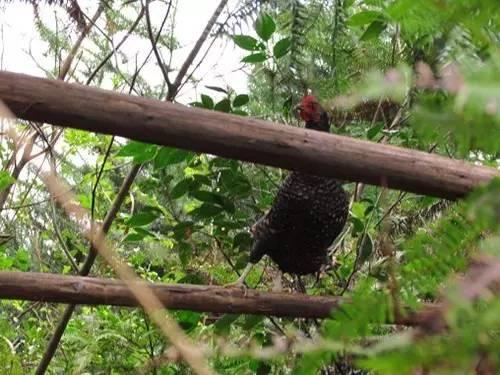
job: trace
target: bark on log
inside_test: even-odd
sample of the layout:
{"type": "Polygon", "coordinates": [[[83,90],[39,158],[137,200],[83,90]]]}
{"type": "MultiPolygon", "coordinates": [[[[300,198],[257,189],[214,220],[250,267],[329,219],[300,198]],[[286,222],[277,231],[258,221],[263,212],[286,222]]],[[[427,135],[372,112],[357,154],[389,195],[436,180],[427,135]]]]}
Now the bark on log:
{"type": "Polygon", "coordinates": [[[365,141],[248,118],[121,94],[84,86],[8,72],[0,72],[0,97],[20,119],[47,122],[51,124],[107,134],[111,134],[145,142],[180,148],[320,175],[335,177],[340,179],[384,186],[416,193],[454,199],[464,195],[477,185],[488,182],[492,177],[500,175],[500,171],[418,151],[365,141]]]}
{"type": "MultiPolygon", "coordinates": [[[[217,286],[192,285],[184,284],[148,284],[166,308],[203,312],[266,315],[295,318],[326,318],[346,300],[340,297],[309,296],[302,294],[263,292],[250,289],[228,288],[217,286]]],[[[12,299],[47,302],[91,305],[138,306],[137,302],[125,284],[119,280],[76,276],[65,276],[44,273],[0,272],[0,299],[12,299]]],[[[414,313],[396,320],[401,324],[410,325],[419,324],[420,314],[418,319],[413,319],[414,313]]],[[[437,308],[433,305],[428,305],[425,310],[433,311],[437,308]]]]}

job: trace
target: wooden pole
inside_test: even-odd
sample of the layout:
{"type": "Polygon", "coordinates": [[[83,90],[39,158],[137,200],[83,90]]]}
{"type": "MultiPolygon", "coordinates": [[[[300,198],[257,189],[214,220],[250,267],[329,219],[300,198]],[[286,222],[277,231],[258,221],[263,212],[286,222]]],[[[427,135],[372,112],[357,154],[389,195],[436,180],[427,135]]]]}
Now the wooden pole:
{"type": "Polygon", "coordinates": [[[0,73],[0,97],[19,118],[101,133],[115,135],[139,141],[180,148],[320,175],[335,177],[344,180],[355,181],[450,199],[461,197],[477,185],[488,182],[492,177],[500,175],[500,171],[423,152],[365,141],[233,115],[117,93],[54,80],[43,79],[5,71],[0,73]]]}
{"type": "MultiPolygon", "coordinates": [[[[302,294],[272,293],[261,292],[249,289],[231,288],[224,287],[181,284],[149,284],[166,308],[175,309],[184,309],[203,312],[271,315],[285,317],[296,317],[319,318],[329,316],[331,310],[337,308],[341,299],[337,297],[315,297],[302,294]]],[[[17,272],[0,272],[0,299],[16,299],[34,301],[91,305],[138,306],[134,296],[123,282],[118,280],[77,276],[62,276],[57,274],[17,272]]]]}
{"type": "MultiPolygon", "coordinates": [[[[143,282],[153,289],[156,295],[166,308],[204,312],[263,315],[296,318],[327,318],[347,299],[339,297],[309,296],[304,294],[279,293],[258,291],[251,289],[229,288],[218,286],[178,284],[156,284],[143,282]]],[[[77,276],[63,276],[55,274],[26,272],[6,272],[0,272],[0,299],[10,299],[86,305],[106,305],[134,307],[139,305],[125,283],[119,280],[77,276]]],[[[397,323],[408,325],[418,325],[421,319],[437,309],[439,305],[426,305],[427,315],[418,314],[411,314],[397,319],[397,323]]]]}

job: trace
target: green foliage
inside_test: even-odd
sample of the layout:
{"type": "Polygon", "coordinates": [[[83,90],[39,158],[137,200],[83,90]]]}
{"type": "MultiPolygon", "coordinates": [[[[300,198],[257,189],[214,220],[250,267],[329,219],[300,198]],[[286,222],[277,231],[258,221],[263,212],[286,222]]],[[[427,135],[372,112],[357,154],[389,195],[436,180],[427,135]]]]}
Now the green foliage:
{"type": "Polygon", "coordinates": [[[0,171],[0,191],[3,190],[16,181],[15,180],[7,171],[6,171],[0,171]]]}

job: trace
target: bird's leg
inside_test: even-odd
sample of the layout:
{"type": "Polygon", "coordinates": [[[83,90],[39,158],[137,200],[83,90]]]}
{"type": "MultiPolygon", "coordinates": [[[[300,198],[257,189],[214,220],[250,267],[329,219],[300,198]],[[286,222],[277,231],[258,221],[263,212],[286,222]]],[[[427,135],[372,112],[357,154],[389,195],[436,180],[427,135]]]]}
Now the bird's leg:
{"type": "Polygon", "coordinates": [[[224,287],[241,287],[246,288],[245,284],[245,280],[248,275],[253,267],[253,263],[249,262],[243,271],[238,279],[234,282],[229,283],[224,285],[224,287]]]}
{"type": "Polygon", "coordinates": [[[300,276],[298,275],[296,275],[296,282],[297,290],[301,293],[303,294],[307,294],[307,292],[304,284],[300,276]]]}

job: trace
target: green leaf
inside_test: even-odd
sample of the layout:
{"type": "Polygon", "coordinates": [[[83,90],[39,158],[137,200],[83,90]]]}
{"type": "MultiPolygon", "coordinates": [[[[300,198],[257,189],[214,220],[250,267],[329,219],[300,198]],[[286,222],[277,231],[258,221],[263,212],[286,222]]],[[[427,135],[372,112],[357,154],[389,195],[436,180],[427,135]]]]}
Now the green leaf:
{"type": "Polygon", "coordinates": [[[198,108],[204,108],[204,106],[202,102],[192,102],[188,104],[190,105],[190,106],[198,108]]]}
{"type": "Polygon", "coordinates": [[[197,190],[190,193],[191,196],[203,202],[213,203],[217,203],[220,202],[219,196],[216,194],[208,191],[202,190],[197,190]]]}
{"type": "Polygon", "coordinates": [[[171,196],[174,200],[182,196],[187,193],[191,186],[193,185],[194,181],[191,179],[183,179],[174,186],[171,191],[171,196]]]}
{"type": "Polygon", "coordinates": [[[257,19],[254,26],[256,32],[259,36],[261,38],[265,41],[269,40],[271,36],[276,30],[276,25],[273,19],[270,15],[266,13],[262,13],[257,19]]]}
{"type": "Polygon", "coordinates": [[[232,38],[235,44],[239,46],[241,48],[245,50],[252,51],[256,50],[258,42],[259,41],[250,36],[246,35],[233,35],[232,38]]]}
{"type": "Polygon", "coordinates": [[[128,234],[127,235],[123,240],[123,242],[136,242],[141,241],[147,236],[143,233],[132,232],[128,234]]]}
{"type": "Polygon", "coordinates": [[[235,206],[231,200],[219,194],[208,191],[202,190],[195,190],[190,193],[191,196],[202,202],[214,204],[218,205],[228,212],[233,214],[235,211],[235,206]]]}
{"type": "Polygon", "coordinates": [[[248,113],[247,112],[242,110],[237,109],[235,110],[234,110],[230,113],[237,115],[244,116],[248,116],[248,113]]]}
{"type": "Polygon", "coordinates": [[[217,111],[228,113],[231,109],[231,104],[229,100],[227,98],[220,101],[215,105],[214,109],[217,111]]]}
{"type": "Polygon", "coordinates": [[[351,216],[350,219],[353,225],[352,234],[354,236],[359,233],[361,233],[364,229],[365,226],[363,221],[357,217],[351,216]]]}
{"type": "Polygon", "coordinates": [[[237,95],[233,101],[233,107],[239,107],[244,105],[248,103],[249,101],[249,96],[246,94],[239,94],[241,95],[237,95]]]}
{"type": "Polygon", "coordinates": [[[240,316],[241,315],[235,314],[226,314],[219,319],[218,319],[214,326],[215,330],[215,333],[219,334],[229,334],[231,326],[240,316]]]}
{"type": "Polygon", "coordinates": [[[188,264],[190,259],[193,252],[192,246],[184,241],[183,241],[178,244],[178,254],[181,262],[184,267],[188,264]]]}
{"type": "Polygon", "coordinates": [[[360,40],[365,41],[377,38],[381,33],[387,27],[387,23],[382,21],[376,20],[369,25],[361,37],[360,40]]]}
{"type": "Polygon", "coordinates": [[[251,192],[252,186],[249,181],[247,177],[242,174],[231,171],[226,169],[221,171],[221,181],[224,188],[231,193],[235,195],[242,196],[247,196],[251,192]]]}
{"type": "Polygon", "coordinates": [[[182,162],[186,160],[192,156],[192,152],[184,150],[174,148],[166,147],[161,147],[158,152],[155,158],[154,163],[154,167],[157,169],[164,168],[167,166],[177,164],[182,162]]]}
{"type": "Polygon", "coordinates": [[[136,163],[143,163],[150,160],[154,158],[158,150],[158,146],[144,143],[135,141],[131,141],[124,146],[118,151],[117,156],[126,157],[132,157],[136,163]]]}
{"type": "Polygon", "coordinates": [[[21,249],[16,252],[13,266],[17,269],[21,271],[28,271],[30,267],[30,254],[29,252],[23,249],[21,249]]]}
{"type": "Polygon", "coordinates": [[[238,232],[233,239],[233,243],[232,245],[233,249],[237,247],[243,250],[249,249],[252,244],[253,241],[251,235],[247,232],[238,232]]]}
{"type": "Polygon", "coordinates": [[[149,224],[159,217],[159,213],[157,212],[147,211],[143,211],[138,213],[137,213],[132,216],[127,220],[127,224],[134,227],[137,226],[143,226],[149,224]]]}
{"type": "Polygon", "coordinates": [[[358,243],[359,254],[358,257],[358,266],[362,265],[365,261],[369,259],[373,252],[373,241],[371,237],[367,232],[364,237],[363,235],[359,240],[358,243]]]}
{"type": "Polygon", "coordinates": [[[228,91],[222,88],[217,86],[213,86],[205,85],[206,88],[214,91],[219,92],[226,94],[229,94],[228,91]]]}
{"type": "Polygon", "coordinates": [[[352,26],[362,26],[366,24],[371,23],[376,20],[381,20],[385,18],[383,14],[380,12],[376,11],[372,11],[366,10],[368,11],[364,11],[357,13],[350,17],[348,24],[352,26]]]}
{"type": "Polygon", "coordinates": [[[6,171],[0,171],[0,191],[5,189],[7,187],[15,182],[15,179],[6,171]]]}
{"type": "Polygon", "coordinates": [[[210,96],[203,94],[201,96],[203,107],[204,108],[209,109],[213,109],[214,105],[214,101],[213,100],[210,96]]]}
{"type": "Polygon", "coordinates": [[[247,56],[242,59],[241,61],[245,63],[257,63],[265,61],[267,59],[267,55],[265,53],[261,52],[257,53],[255,53],[247,56]]]}
{"type": "Polygon", "coordinates": [[[284,56],[290,51],[291,45],[291,39],[287,37],[282,39],[275,44],[273,48],[273,52],[274,56],[278,59],[284,56]]]}
{"type": "Polygon", "coordinates": [[[201,206],[191,211],[189,214],[193,216],[201,219],[206,218],[210,218],[214,216],[215,216],[223,211],[223,208],[217,205],[215,205],[207,203],[203,203],[201,206]]]}
{"type": "Polygon", "coordinates": [[[364,218],[366,215],[366,207],[367,205],[363,202],[354,202],[351,208],[352,216],[356,217],[360,219],[364,218]]]}
{"type": "Polygon", "coordinates": [[[183,329],[189,332],[195,328],[196,328],[197,324],[199,321],[202,315],[198,312],[188,311],[177,311],[175,314],[179,323],[183,329]]]}
{"type": "Polygon", "coordinates": [[[382,122],[381,124],[377,124],[370,128],[367,132],[367,137],[370,141],[371,140],[380,133],[383,128],[384,128],[384,124],[382,122]]]}
{"type": "Polygon", "coordinates": [[[253,328],[258,324],[262,322],[264,318],[263,316],[253,315],[245,315],[244,318],[243,322],[242,327],[244,330],[249,331],[253,328]]]}

